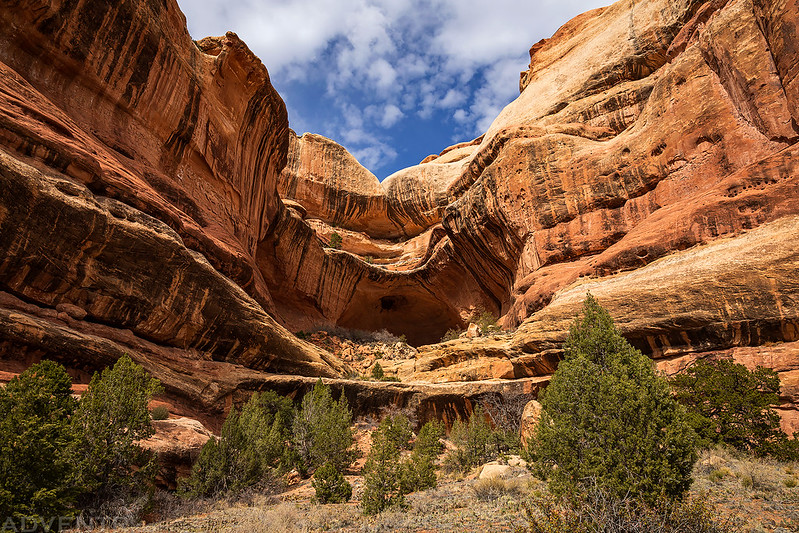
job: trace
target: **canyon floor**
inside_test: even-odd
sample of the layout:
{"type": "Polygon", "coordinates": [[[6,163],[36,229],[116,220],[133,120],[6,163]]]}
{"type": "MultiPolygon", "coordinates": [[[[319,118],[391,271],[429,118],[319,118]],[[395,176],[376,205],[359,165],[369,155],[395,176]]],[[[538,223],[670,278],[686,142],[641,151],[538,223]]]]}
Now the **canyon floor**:
{"type": "MultiPolygon", "coordinates": [[[[308,479],[288,485],[284,491],[273,495],[255,494],[236,501],[198,502],[183,501],[173,494],[159,493],[156,497],[156,513],[151,516],[154,522],[143,526],[118,529],[118,533],[192,532],[209,531],[286,533],[320,531],[363,532],[507,532],[526,531],[528,510],[535,511],[535,498],[546,492],[546,484],[532,476],[526,469],[513,467],[509,477],[493,484],[478,479],[482,466],[465,477],[440,476],[438,487],[408,495],[406,508],[390,510],[373,517],[363,516],[358,502],[364,479],[358,475],[347,476],[354,488],[353,501],[348,503],[319,505],[312,502],[313,490],[308,479]]],[[[709,508],[718,521],[729,524],[734,531],[787,533],[799,531],[799,464],[779,462],[735,455],[724,449],[703,451],[696,464],[690,498],[705,497],[709,508]]]]}

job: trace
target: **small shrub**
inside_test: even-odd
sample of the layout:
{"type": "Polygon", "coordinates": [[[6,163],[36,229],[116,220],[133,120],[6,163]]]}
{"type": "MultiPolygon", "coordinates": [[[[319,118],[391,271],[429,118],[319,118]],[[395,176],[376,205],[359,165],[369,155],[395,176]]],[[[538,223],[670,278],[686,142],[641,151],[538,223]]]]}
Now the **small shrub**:
{"type": "Polygon", "coordinates": [[[520,490],[520,484],[516,479],[507,480],[497,476],[490,477],[476,480],[471,486],[471,488],[479,500],[486,501],[492,501],[506,495],[516,495],[520,490]]]}
{"type": "Polygon", "coordinates": [[[405,336],[397,336],[385,329],[382,329],[374,332],[365,332],[364,337],[364,342],[372,342],[390,345],[392,345],[405,342],[405,336]]]}
{"type": "Polygon", "coordinates": [[[368,264],[373,264],[374,262],[374,258],[371,256],[366,256],[364,259],[364,261],[368,264]]]}
{"type": "Polygon", "coordinates": [[[500,452],[518,454],[522,453],[520,437],[522,415],[525,407],[530,400],[534,399],[532,394],[490,394],[482,397],[480,401],[493,425],[497,433],[496,437],[500,452]]]}
{"type": "Polygon", "coordinates": [[[486,310],[482,310],[472,321],[480,328],[483,336],[502,331],[500,327],[497,323],[498,318],[492,313],[486,310]]]}
{"type": "Polygon", "coordinates": [[[301,462],[298,466],[302,469],[314,469],[330,461],[336,469],[341,470],[349,466],[356,457],[356,451],[352,449],[354,442],[351,427],[352,415],[343,392],[338,401],[333,400],[330,388],[319,379],[311,391],[303,397],[299,412],[295,418],[292,430],[292,438],[301,462]]]}
{"type": "Polygon", "coordinates": [[[329,247],[335,249],[340,249],[342,245],[343,238],[339,233],[333,232],[330,237],[329,243],[329,247]]]}
{"type": "Polygon", "coordinates": [[[376,362],[371,371],[371,375],[372,379],[379,381],[385,379],[385,374],[382,367],[379,362],[376,362]]]}
{"type": "MultiPolygon", "coordinates": [[[[296,503],[283,502],[274,506],[263,506],[241,515],[237,515],[233,523],[227,524],[222,530],[231,533],[296,533],[300,531],[307,531],[302,526],[304,516],[299,512],[296,503]]],[[[219,530],[218,526],[212,530],[219,530]]]]}
{"type": "Polygon", "coordinates": [[[313,478],[312,485],[315,490],[315,497],[316,501],[323,504],[328,503],[341,503],[349,501],[352,495],[352,486],[346,480],[340,471],[336,469],[332,463],[326,462],[315,471],[313,478]]]}
{"type": "Polygon", "coordinates": [[[528,532],[533,533],[583,533],[606,532],[647,533],[656,531],[662,533],[731,533],[738,530],[729,520],[719,520],[704,497],[673,501],[659,501],[655,506],[630,497],[620,497],[595,488],[569,495],[555,496],[548,494],[534,496],[531,502],[525,505],[528,522],[528,532]]]}
{"type": "Polygon", "coordinates": [[[448,329],[445,333],[440,342],[445,342],[458,339],[463,330],[452,329],[448,329]]]}
{"type": "Polygon", "coordinates": [[[794,477],[788,477],[783,480],[783,485],[787,488],[793,488],[797,486],[797,479],[794,477]]]}
{"type": "Polygon", "coordinates": [[[779,482],[776,476],[772,465],[760,458],[750,458],[752,459],[742,462],[739,471],[741,483],[744,488],[766,492],[770,492],[776,490],[779,482]]]}
{"type": "Polygon", "coordinates": [[[169,412],[167,406],[157,406],[151,410],[151,416],[152,420],[158,421],[165,420],[169,418],[169,412]]]}
{"type": "Polygon", "coordinates": [[[708,477],[710,481],[714,483],[718,483],[722,481],[726,477],[731,474],[730,470],[725,467],[711,471],[708,477]]]}

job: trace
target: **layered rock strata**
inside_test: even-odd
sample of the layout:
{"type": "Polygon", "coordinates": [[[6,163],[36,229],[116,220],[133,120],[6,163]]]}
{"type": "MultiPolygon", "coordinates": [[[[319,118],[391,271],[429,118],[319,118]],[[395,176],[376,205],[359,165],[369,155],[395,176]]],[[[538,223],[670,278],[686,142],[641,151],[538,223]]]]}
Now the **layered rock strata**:
{"type": "MultiPolygon", "coordinates": [[[[794,43],[799,7],[787,1],[738,0],[688,1],[672,2],[622,2],[576,17],[550,38],[532,46],[530,68],[521,74],[521,96],[505,108],[482,138],[431,157],[391,178],[425,175],[437,161],[446,166],[446,189],[435,198],[443,216],[429,224],[438,237],[418,253],[420,272],[441,272],[456,264],[467,271],[457,291],[426,285],[449,314],[464,319],[478,306],[496,312],[507,328],[520,327],[514,336],[455,341],[419,349],[418,358],[397,368],[402,379],[440,382],[550,375],[555,369],[568,328],[587,290],[595,294],[635,345],[659,360],[663,369],[676,372],[697,357],[731,357],[750,366],[763,363],[781,372],[784,419],[789,428],[797,426],[795,384],[797,327],[796,247],[799,180],[797,169],[797,51],[794,43]]],[[[323,240],[335,223],[350,258],[365,257],[358,227],[303,198],[296,185],[282,191],[304,205],[313,205],[303,216],[323,240]]],[[[329,174],[301,175],[326,191],[317,197],[353,198],[329,174]]],[[[378,266],[389,280],[407,275],[385,254],[378,266]]],[[[281,182],[297,183],[297,166],[282,173],[281,182]]],[[[368,202],[359,204],[367,219],[381,216],[368,202]]],[[[347,297],[369,307],[358,286],[347,297]]],[[[393,257],[407,261],[408,249],[400,248],[393,257]]],[[[353,260],[351,270],[359,273],[364,266],[353,260]]]]}
{"type": "MultiPolygon", "coordinates": [[[[192,42],[175,1],[72,2],[10,1],[0,14],[0,251],[0,354],[8,363],[53,356],[86,373],[127,351],[164,382],[175,401],[215,416],[254,389],[286,386],[268,372],[336,376],[347,370],[335,356],[298,339],[289,332],[327,324],[404,334],[415,345],[437,341],[448,328],[463,328],[480,309],[495,313],[514,334],[426,347],[396,370],[406,380],[445,382],[505,378],[471,387],[505,387],[504,383],[544,383],[555,368],[566,329],[587,289],[594,293],[633,342],[674,372],[695,357],[724,356],[780,368],[786,411],[795,405],[797,318],[796,254],[799,177],[797,170],[799,95],[796,38],[799,6],[787,0],[624,0],[577,17],[530,50],[531,65],[520,77],[521,95],[504,109],[482,137],[447,149],[380,182],[340,146],[317,135],[291,133],[284,108],[262,64],[234,34],[192,42]],[[343,238],[340,249],[329,246],[334,232],[343,238]]],[[[408,385],[360,385],[374,404],[421,393],[408,385]]]]}
{"type": "Polygon", "coordinates": [[[111,340],[123,351],[134,351],[139,343],[151,346],[151,353],[176,350],[189,359],[225,361],[263,370],[337,376],[344,366],[329,354],[297,339],[283,327],[255,258],[259,243],[269,234],[284,208],[276,192],[277,175],[285,164],[289,135],[285,106],[270,83],[266,69],[234,34],[193,43],[185,29],[185,20],[174,2],[124,2],[10,2],[0,12],[4,30],[0,36],[0,255],[0,355],[11,358],[51,356],[89,362],[111,340]]]}
{"type": "MultiPolygon", "coordinates": [[[[642,267],[671,253],[745,231],[798,212],[795,149],[797,138],[796,52],[789,37],[797,26],[797,7],[787,2],[683,0],[641,3],[625,1],[581,15],[532,48],[530,68],[521,75],[521,95],[500,114],[483,137],[426,158],[422,164],[399,172],[380,184],[331,141],[308,135],[293,140],[288,163],[280,178],[280,193],[302,205],[308,239],[326,243],[334,230],[343,237],[342,252],[329,250],[313,261],[313,283],[298,282],[295,300],[306,299],[328,320],[349,326],[385,327],[416,342],[429,342],[450,327],[464,327],[477,308],[496,313],[507,327],[515,327],[548,304],[556,293],[585,277],[601,277],[642,267]],[[435,311],[440,320],[414,319],[414,300],[435,311]],[[426,332],[416,331],[419,320],[429,324],[426,332]],[[396,227],[408,228],[405,238],[396,227]]],[[[298,258],[286,262],[290,280],[299,268],[298,258]]]]}

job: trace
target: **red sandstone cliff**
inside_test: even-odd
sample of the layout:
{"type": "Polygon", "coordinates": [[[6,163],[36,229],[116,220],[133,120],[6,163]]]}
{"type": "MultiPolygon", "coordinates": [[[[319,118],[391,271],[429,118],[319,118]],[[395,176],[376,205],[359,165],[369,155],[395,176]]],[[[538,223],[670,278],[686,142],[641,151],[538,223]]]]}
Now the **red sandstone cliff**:
{"type": "MultiPolygon", "coordinates": [[[[299,283],[295,288],[329,319],[349,326],[385,327],[425,342],[458,324],[478,306],[496,312],[507,326],[516,326],[549,303],[556,292],[587,276],[600,278],[623,271],[641,268],[671,253],[742,232],[797,212],[797,181],[793,157],[797,138],[797,59],[791,38],[797,21],[796,4],[745,0],[703,2],[686,0],[675,2],[619,3],[581,15],[531,49],[531,68],[522,74],[521,95],[502,112],[484,137],[427,158],[422,164],[399,172],[380,184],[335,143],[312,135],[292,139],[289,161],[278,185],[283,198],[295,200],[304,208],[298,213],[324,242],[337,225],[346,253],[328,251],[313,270],[313,283],[299,283]],[[418,332],[416,287],[431,295],[438,319],[418,332]],[[405,230],[405,240],[398,243],[380,240],[400,237],[405,230]],[[372,266],[356,260],[372,256],[372,266]]],[[[290,273],[299,269],[296,258],[282,263],[290,273]]],[[[780,321],[796,319],[794,310],[780,321]]]]}
{"type": "Polygon", "coordinates": [[[316,135],[294,136],[265,69],[234,34],[192,42],[175,2],[132,1],[122,2],[6,2],[0,20],[0,143],[0,355],[9,361],[55,356],[77,369],[92,370],[127,350],[167,384],[168,391],[184,401],[215,409],[273,380],[263,371],[334,376],[344,369],[337,359],[288,333],[327,322],[360,329],[388,329],[418,344],[432,342],[480,308],[499,314],[505,327],[521,326],[512,338],[454,342],[426,348],[400,372],[408,380],[443,381],[524,378],[527,391],[553,371],[567,327],[587,289],[598,297],[634,343],[675,371],[692,357],[720,354],[779,368],[783,378],[785,409],[792,409],[799,394],[798,217],[799,63],[795,40],[799,4],[785,0],[627,0],[577,17],[531,49],[530,68],[520,76],[520,97],[505,108],[482,138],[450,148],[380,182],[339,145],[316,135]],[[334,231],[344,236],[341,250],[325,247],[334,231]]]}
{"type": "MultiPolygon", "coordinates": [[[[298,139],[299,164],[288,164],[279,183],[281,194],[307,207],[302,215],[324,241],[334,224],[345,238],[336,275],[311,288],[302,295],[322,303],[330,300],[325,287],[347,287],[324,309],[327,317],[354,326],[349,308],[368,310],[368,324],[416,335],[411,287],[423,287],[434,299],[439,319],[416,339],[424,341],[481,307],[499,314],[507,327],[521,326],[511,340],[460,341],[422,349],[418,360],[405,366],[404,379],[443,381],[545,376],[553,371],[568,325],[587,289],[609,308],[628,338],[672,372],[698,356],[732,356],[749,365],[764,363],[780,370],[787,418],[793,420],[799,368],[799,308],[797,304],[799,177],[797,173],[799,98],[796,34],[799,6],[796,2],[755,0],[681,1],[621,2],[574,18],[549,39],[532,46],[530,69],[522,73],[519,98],[506,107],[481,139],[452,148],[388,179],[381,192],[373,182],[364,195],[362,181],[342,183],[337,157],[317,139],[298,139]],[[415,234],[432,236],[424,247],[412,240],[396,243],[369,266],[355,260],[365,256],[360,220],[391,220],[390,202],[416,207],[408,223],[415,234]],[[400,305],[380,306],[385,298],[400,305]]],[[[382,222],[372,240],[386,237],[382,222]]]]}
{"type": "Polygon", "coordinates": [[[283,328],[255,259],[257,248],[285,209],[276,192],[277,176],[285,164],[289,134],[285,105],[270,84],[266,69],[234,34],[193,43],[175,2],[24,2],[5,2],[0,19],[0,205],[0,355],[15,360],[54,356],[73,368],[92,371],[128,351],[166,381],[168,389],[189,404],[222,405],[232,389],[212,383],[193,390],[207,379],[190,375],[211,360],[267,371],[336,376],[344,367],[328,353],[300,340],[283,328]],[[172,379],[165,377],[171,362],[182,361],[182,370],[172,379]]]}

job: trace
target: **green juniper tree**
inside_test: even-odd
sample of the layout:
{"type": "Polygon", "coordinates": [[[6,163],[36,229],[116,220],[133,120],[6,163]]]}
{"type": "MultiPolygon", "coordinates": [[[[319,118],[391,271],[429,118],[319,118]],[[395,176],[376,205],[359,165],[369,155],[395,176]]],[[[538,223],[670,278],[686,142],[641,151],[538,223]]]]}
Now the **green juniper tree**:
{"type": "Polygon", "coordinates": [[[140,441],[148,438],[154,434],[148,404],[151,397],[162,390],[159,382],[151,377],[127,355],[123,355],[112,368],[106,368],[100,373],[95,373],[71,420],[72,426],[78,437],[69,451],[73,469],[73,481],[75,485],[86,489],[80,499],[83,508],[92,510],[113,499],[117,500],[133,496],[151,487],[157,466],[153,456],[138,445],[140,441]]]}
{"type": "Polygon", "coordinates": [[[434,420],[423,425],[413,445],[413,451],[409,459],[403,462],[400,469],[400,490],[404,494],[435,487],[437,482],[435,462],[443,450],[443,444],[439,441],[444,435],[443,425],[434,420]]]}
{"type": "Polygon", "coordinates": [[[400,461],[401,449],[407,445],[407,435],[403,430],[405,423],[397,423],[396,417],[389,416],[383,419],[376,430],[372,432],[372,446],[363,469],[364,481],[364,491],[362,497],[362,507],[364,514],[375,514],[389,507],[404,504],[404,494],[401,490],[400,481],[400,461]]]}
{"type": "Polygon", "coordinates": [[[71,396],[71,379],[60,364],[50,361],[41,361],[11,380],[5,388],[0,387],[0,521],[10,520],[16,521],[24,517],[47,521],[50,517],[70,515],[73,511],[77,487],[68,482],[71,466],[64,453],[74,439],[69,420],[75,409],[77,401],[71,396]]]}
{"type": "Polygon", "coordinates": [[[696,457],[696,436],[688,421],[686,410],[672,398],[667,381],[655,373],[652,361],[630,345],[621,335],[606,310],[589,294],[584,302],[582,316],[575,319],[564,347],[564,357],[542,397],[542,414],[530,444],[530,453],[536,464],[536,470],[550,480],[550,487],[556,494],[594,486],[621,497],[631,496],[651,503],[661,497],[675,498],[681,496],[691,484],[690,474],[696,457]]]}
{"type": "Polygon", "coordinates": [[[276,474],[287,468],[289,451],[287,447],[293,414],[293,406],[291,401],[271,391],[253,394],[240,413],[234,407],[224,422],[219,439],[211,438],[202,448],[200,456],[193,467],[191,476],[181,483],[181,493],[192,496],[214,496],[222,494],[235,494],[246,488],[264,486],[274,480],[276,474]]]}
{"type": "Polygon", "coordinates": [[[509,434],[501,428],[494,428],[489,421],[486,411],[478,404],[466,422],[459,419],[455,421],[450,432],[450,438],[457,448],[448,454],[445,460],[445,465],[448,469],[466,472],[479,465],[497,458],[504,453],[518,451],[518,436],[509,434]]]}
{"type": "Polygon", "coordinates": [[[312,485],[315,490],[315,500],[320,503],[341,503],[349,501],[352,495],[352,487],[339,470],[331,462],[326,462],[315,471],[313,478],[312,485]]]}
{"type": "Polygon", "coordinates": [[[299,411],[295,417],[292,429],[292,437],[303,468],[312,470],[329,461],[339,471],[349,466],[356,457],[356,452],[352,448],[354,440],[351,428],[352,414],[343,392],[338,401],[333,399],[330,388],[319,379],[311,391],[304,396],[299,411]]]}
{"type": "Polygon", "coordinates": [[[700,437],[703,447],[715,443],[725,443],[743,451],[764,455],[773,455],[787,459],[796,459],[796,440],[789,441],[787,435],[780,429],[780,417],[772,407],[779,405],[780,382],[776,371],[759,366],[751,371],[743,365],[727,360],[710,361],[698,360],[683,373],[672,378],[671,383],[678,401],[687,407],[692,425],[700,437]]]}

